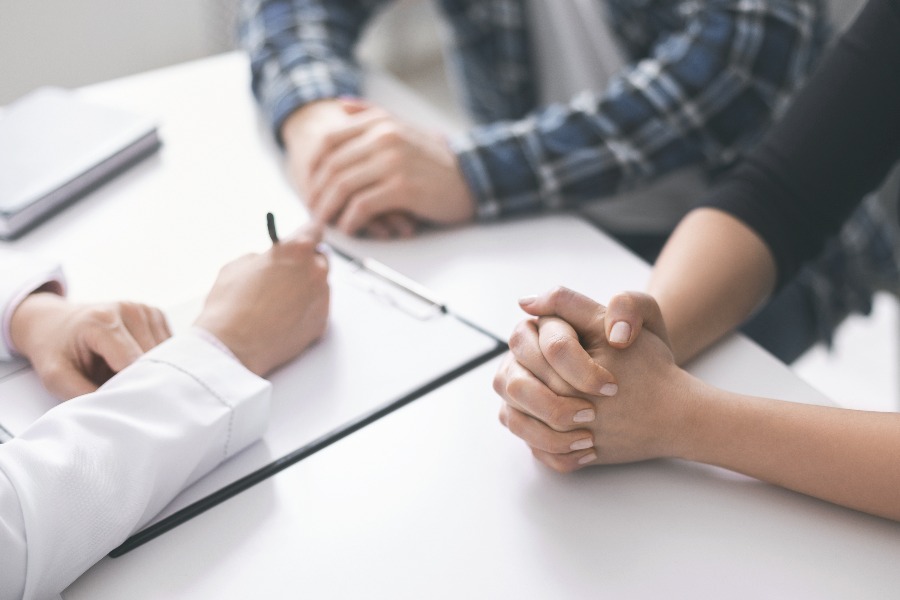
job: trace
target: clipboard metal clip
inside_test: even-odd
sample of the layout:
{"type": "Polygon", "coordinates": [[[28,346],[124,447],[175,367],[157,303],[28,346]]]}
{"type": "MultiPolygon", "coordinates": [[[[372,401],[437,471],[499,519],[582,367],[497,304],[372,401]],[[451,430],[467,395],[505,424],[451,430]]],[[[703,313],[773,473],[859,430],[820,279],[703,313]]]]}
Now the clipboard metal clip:
{"type": "Polygon", "coordinates": [[[446,305],[438,300],[424,287],[380,262],[370,258],[358,258],[328,243],[328,249],[335,255],[350,263],[352,270],[352,281],[357,287],[366,291],[386,303],[419,320],[426,321],[448,313],[446,305]]]}

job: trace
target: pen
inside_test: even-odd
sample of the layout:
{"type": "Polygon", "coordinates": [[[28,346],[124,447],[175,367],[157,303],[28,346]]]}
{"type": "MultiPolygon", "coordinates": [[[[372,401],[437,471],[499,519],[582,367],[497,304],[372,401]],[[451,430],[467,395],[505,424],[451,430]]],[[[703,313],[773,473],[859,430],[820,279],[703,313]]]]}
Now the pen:
{"type": "Polygon", "coordinates": [[[279,241],[275,226],[275,222],[273,213],[269,212],[267,214],[267,225],[268,233],[273,245],[278,243],[279,241]]]}

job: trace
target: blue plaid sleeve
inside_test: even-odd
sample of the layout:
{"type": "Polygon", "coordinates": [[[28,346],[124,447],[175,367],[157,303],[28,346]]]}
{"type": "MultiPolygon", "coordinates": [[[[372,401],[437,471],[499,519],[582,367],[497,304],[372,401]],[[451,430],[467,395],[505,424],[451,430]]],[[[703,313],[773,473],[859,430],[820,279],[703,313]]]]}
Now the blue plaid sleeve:
{"type": "Polygon", "coordinates": [[[278,136],[283,121],[295,110],[303,105],[316,100],[360,93],[360,71],[352,53],[365,25],[380,6],[386,4],[388,0],[242,0],[237,24],[239,41],[250,57],[253,91],[278,136]]]}
{"type": "MultiPolygon", "coordinates": [[[[675,3],[679,17],[678,27],[656,37],[643,59],[626,67],[601,95],[584,92],[566,105],[552,105],[519,120],[487,124],[458,135],[451,140],[461,168],[479,203],[478,215],[481,219],[547,208],[554,209],[609,195],[689,164],[705,164],[712,168],[730,164],[751,145],[811,69],[823,41],[823,12],[817,0],[712,0],[675,3]]],[[[625,37],[637,21],[616,28],[625,37]]]]}

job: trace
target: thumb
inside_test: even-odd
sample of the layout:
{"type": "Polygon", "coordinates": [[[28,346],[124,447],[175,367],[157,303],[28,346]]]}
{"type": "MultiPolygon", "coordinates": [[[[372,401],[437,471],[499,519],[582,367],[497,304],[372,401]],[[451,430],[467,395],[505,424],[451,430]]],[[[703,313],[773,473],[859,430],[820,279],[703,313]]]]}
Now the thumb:
{"type": "Polygon", "coordinates": [[[615,295],[610,299],[606,314],[606,336],[611,346],[619,348],[627,348],[638,336],[642,328],[646,328],[670,346],[666,329],[660,309],[654,298],[646,294],[637,292],[624,292],[615,295]]]}

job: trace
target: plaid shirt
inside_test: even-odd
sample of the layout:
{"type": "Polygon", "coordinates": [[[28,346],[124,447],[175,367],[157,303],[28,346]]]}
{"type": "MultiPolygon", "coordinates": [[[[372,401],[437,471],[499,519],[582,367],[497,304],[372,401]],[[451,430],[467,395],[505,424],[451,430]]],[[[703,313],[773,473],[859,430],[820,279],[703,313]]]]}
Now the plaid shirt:
{"type": "MultiPolygon", "coordinates": [[[[758,137],[810,71],[825,40],[824,13],[819,0],[606,0],[610,25],[631,61],[602,94],[583,92],[566,105],[537,106],[538,89],[530,45],[527,0],[440,0],[439,4],[450,25],[455,70],[462,76],[468,109],[480,124],[450,140],[483,218],[547,208],[562,208],[627,189],[678,167],[699,163],[713,170],[732,164],[758,137]]],[[[251,58],[253,89],[277,133],[288,114],[312,100],[360,93],[360,71],[352,52],[366,23],[387,0],[244,0],[238,33],[251,58]]]]}

